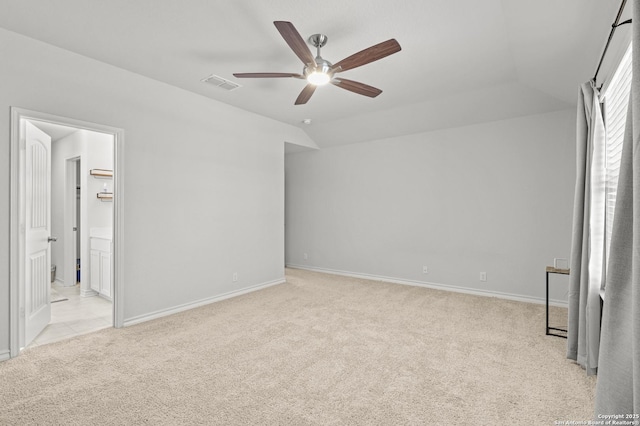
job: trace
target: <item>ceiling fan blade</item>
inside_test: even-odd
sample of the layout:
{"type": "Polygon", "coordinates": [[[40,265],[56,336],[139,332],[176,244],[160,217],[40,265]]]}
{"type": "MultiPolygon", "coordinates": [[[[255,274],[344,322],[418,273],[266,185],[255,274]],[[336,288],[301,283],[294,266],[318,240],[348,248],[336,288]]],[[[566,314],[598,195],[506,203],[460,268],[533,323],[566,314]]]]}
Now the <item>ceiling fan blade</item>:
{"type": "Polygon", "coordinates": [[[394,38],[370,47],[348,57],[333,65],[332,68],[335,72],[345,71],[351,69],[376,61],[392,54],[396,53],[402,49],[399,44],[394,38]]]}
{"type": "Polygon", "coordinates": [[[237,78],[284,78],[288,77],[303,78],[302,74],[292,73],[234,73],[233,75],[237,78]]]}
{"type": "Polygon", "coordinates": [[[307,84],[300,94],[299,95],[295,102],[295,106],[296,105],[306,104],[313,94],[317,86],[313,84],[307,84]]]}
{"type": "Polygon", "coordinates": [[[331,81],[332,84],[343,89],[348,90],[355,93],[373,98],[379,95],[383,91],[377,88],[358,82],[341,78],[337,78],[331,81]]]}
{"type": "Polygon", "coordinates": [[[291,22],[283,21],[274,21],[274,24],[282,36],[289,46],[305,65],[312,65],[313,67],[317,66],[313,55],[304,40],[291,22]]]}

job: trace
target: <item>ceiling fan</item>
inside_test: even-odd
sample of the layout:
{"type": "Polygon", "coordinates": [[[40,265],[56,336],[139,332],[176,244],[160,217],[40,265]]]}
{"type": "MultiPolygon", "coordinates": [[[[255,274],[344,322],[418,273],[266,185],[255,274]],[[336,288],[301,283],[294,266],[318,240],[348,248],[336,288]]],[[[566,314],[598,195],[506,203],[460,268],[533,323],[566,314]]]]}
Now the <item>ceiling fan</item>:
{"type": "Polygon", "coordinates": [[[302,61],[304,65],[302,74],[294,73],[233,73],[236,78],[283,78],[290,77],[307,80],[307,84],[295,101],[295,105],[306,104],[313,94],[317,86],[329,83],[341,88],[355,93],[373,98],[383,92],[379,89],[356,81],[336,77],[337,74],[381,59],[402,50],[399,44],[394,38],[370,47],[352,55],[334,64],[322,58],[319,50],[326,45],[328,39],[326,35],[320,34],[315,34],[309,37],[308,42],[317,48],[317,54],[315,58],[299,33],[291,22],[281,21],[275,21],[274,24],[281,35],[293,51],[302,61]]]}

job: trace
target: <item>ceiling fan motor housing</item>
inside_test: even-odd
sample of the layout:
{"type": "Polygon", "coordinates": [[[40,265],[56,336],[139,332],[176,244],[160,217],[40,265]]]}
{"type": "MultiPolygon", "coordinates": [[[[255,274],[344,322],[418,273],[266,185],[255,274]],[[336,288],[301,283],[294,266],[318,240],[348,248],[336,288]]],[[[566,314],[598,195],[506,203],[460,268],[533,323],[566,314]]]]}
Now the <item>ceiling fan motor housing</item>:
{"type": "Polygon", "coordinates": [[[334,72],[331,68],[332,68],[332,64],[328,61],[319,56],[315,58],[317,66],[315,67],[308,65],[304,67],[303,72],[304,77],[307,78],[310,74],[314,73],[320,73],[328,75],[332,79],[334,72]]]}

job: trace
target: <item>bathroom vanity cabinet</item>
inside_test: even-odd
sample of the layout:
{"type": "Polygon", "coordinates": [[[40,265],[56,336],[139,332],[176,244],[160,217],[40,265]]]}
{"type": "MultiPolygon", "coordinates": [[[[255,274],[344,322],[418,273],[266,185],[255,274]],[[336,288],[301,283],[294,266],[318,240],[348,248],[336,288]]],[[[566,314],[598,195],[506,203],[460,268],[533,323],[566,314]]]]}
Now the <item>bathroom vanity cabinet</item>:
{"type": "Polygon", "coordinates": [[[90,275],[91,289],[107,299],[112,300],[112,294],[113,285],[112,276],[112,239],[110,229],[109,231],[101,232],[91,232],[90,237],[90,275]]]}

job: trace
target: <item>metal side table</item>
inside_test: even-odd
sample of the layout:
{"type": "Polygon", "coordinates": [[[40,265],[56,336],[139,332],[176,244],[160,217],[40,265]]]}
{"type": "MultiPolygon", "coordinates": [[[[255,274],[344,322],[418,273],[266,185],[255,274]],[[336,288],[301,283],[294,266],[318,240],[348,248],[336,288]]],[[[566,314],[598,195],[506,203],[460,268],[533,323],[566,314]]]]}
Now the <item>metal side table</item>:
{"type": "Polygon", "coordinates": [[[550,330],[567,333],[567,329],[558,328],[549,326],[549,274],[554,273],[552,274],[570,275],[570,269],[559,269],[551,266],[547,266],[546,269],[546,335],[550,335],[567,339],[566,333],[565,335],[555,333],[550,330]]]}

